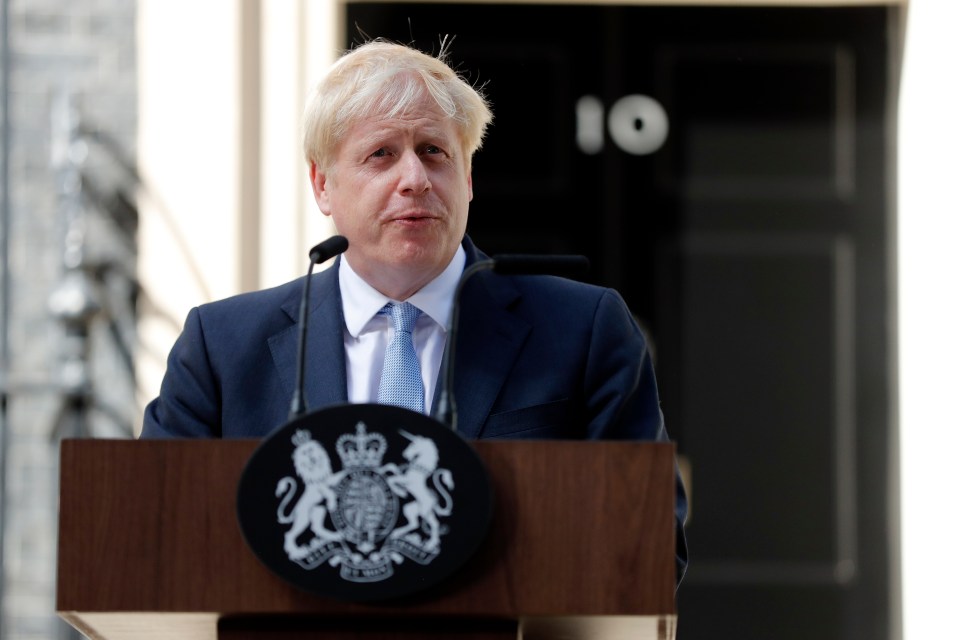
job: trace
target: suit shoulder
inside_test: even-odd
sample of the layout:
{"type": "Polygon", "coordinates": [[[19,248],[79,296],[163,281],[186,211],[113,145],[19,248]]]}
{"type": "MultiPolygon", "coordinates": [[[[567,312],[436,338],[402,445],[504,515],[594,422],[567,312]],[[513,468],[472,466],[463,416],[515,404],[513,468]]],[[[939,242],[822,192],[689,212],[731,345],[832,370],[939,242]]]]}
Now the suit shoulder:
{"type": "MultiPolygon", "coordinates": [[[[282,309],[285,313],[296,315],[302,296],[306,276],[301,276],[293,280],[271,287],[237,294],[221,299],[199,305],[198,309],[204,314],[237,313],[249,310],[282,309]]],[[[314,308],[322,301],[329,299],[337,290],[337,269],[329,268],[311,275],[310,303],[314,308]]]]}
{"type": "Polygon", "coordinates": [[[513,276],[512,289],[517,296],[505,305],[532,322],[536,319],[549,318],[552,323],[561,322],[565,324],[605,324],[609,322],[628,323],[633,316],[621,294],[613,288],[554,276],[513,276]]]}
{"type": "Polygon", "coordinates": [[[302,290],[304,277],[276,286],[258,290],[240,293],[216,300],[200,304],[196,307],[202,315],[216,315],[241,313],[251,309],[277,308],[290,300],[297,300],[302,290]]]}
{"type": "Polygon", "coordinates": [[[608,296],[622,303],[622,296],[613,288],[556,276],[543,275],[517,277],[517,285],[524,295],[542,301],[554,301],[559,304],[595,304],[608,296]]]}

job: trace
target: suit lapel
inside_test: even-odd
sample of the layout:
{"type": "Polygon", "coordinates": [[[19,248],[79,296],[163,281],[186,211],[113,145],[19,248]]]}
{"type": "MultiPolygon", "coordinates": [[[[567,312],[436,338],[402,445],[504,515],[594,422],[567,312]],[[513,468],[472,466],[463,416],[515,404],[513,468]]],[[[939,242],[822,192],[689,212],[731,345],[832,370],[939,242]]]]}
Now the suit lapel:
{"type": "Polygon", "coordinates": [[[464,438],[479,438],[482,428],[531,329],[529,325],[510,311],[509,307],[520,295],[508,279],[486,271],[474,275],[463,291],[454,376],[454,392],[457,411],[458,431],[464,438]]]}
{"type": "MultiPolygon", "coordinates": [[[[343,343],[342,305],[340,301],[338,278],[339,263],[311,277],[310,312],[307,331],[304,373],[305,400],[308,411],[347,401],[345,357],[343,343]]],[[[292,296],[281,306],[292,320],[291,326],[271,337],[269,343],[275,365],[284,383],[292,395],[296,385],[300,294],[292,296]]]]}

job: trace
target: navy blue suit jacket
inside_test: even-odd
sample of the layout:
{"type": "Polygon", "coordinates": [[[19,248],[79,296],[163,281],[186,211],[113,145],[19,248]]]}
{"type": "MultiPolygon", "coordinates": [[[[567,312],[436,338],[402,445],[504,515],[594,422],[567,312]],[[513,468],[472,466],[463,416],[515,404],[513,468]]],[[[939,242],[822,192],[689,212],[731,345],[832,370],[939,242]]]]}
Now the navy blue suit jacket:
{"type": "MultiPolygon", "coordinates": [[[[462,293],[454,379],[459,434],[466,438],[667,440],[650,352],[644,336],[619,293],[614,290],[551,276],[505,276],[482,270],[468,281],[462,293]]],[[[260,438],[287,423],[296,380],[299,308],[304,278],[274,288],[239,295],[192,309],[170,354],[160,393],[146,408],[141,438],[184,437],[260,438]]],[[[306,343],[305,398],[308,411],[347,402],[344,326],[338,277],[339,259],[335,265],[311,277],[309,324],[306,343]]],[[[684,488],[677,474],[677,529],[678,583],[687,563],[683,525],[687,511],[684,488]]],[[[487,258],[465,237],[467,264],[487,258]]]]}

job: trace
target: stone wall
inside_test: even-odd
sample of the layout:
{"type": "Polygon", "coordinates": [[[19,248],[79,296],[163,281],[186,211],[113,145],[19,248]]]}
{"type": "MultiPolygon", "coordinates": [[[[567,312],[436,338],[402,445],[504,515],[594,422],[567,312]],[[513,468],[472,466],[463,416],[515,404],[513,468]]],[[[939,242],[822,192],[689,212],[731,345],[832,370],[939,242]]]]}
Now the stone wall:
{"type": "Polygon", "coordinates": [[[0,418],[3,440],[3,551],[1,639],[26,640],[74,637],[74,633],[55,615],[56,532],[59,440],[64,437],[129,437],[139,419],[134,410],[134,378],[127,354],[132,347],[136,306],[135,181],[123,164],[133,157],[137,123],[136,0],[0,0],[6,5],[8,49],[6,95],[8,108],[7,163],[5,190],[3,257],[6,308],[2,326],[8,359],[0,374],[7,409],[0,418]]]}

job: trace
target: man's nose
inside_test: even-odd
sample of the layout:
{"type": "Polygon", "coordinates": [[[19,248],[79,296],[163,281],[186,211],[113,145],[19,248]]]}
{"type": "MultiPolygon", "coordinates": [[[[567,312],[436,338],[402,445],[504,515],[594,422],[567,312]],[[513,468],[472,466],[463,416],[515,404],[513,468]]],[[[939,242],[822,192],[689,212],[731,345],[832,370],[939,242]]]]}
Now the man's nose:
{"type": "Polygon", "coordinates": [[[413,151],[407,151],[403,155],[399,164],[401,173],[399,187],[401,191],[415,194],[419,194],[427,191],[432,187],[425,168],[419,154],[413,151]]]}

